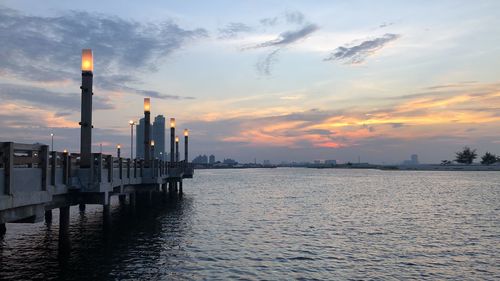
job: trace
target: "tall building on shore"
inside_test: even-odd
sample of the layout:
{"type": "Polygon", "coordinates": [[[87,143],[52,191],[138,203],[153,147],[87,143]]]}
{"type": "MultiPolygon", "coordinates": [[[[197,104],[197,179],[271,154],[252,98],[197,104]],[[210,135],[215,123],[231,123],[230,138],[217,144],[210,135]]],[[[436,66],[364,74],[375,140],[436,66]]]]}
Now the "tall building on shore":
{"type": "Polygon", "coordinates": [[[155,144],[155,151],[154,149],[155,156],[153,157],[161,159],[163,156],[163,159],[167,159],[165,153],[165,118],[163,115],[159,115],[155,117],[152,128],[152,139],[154,140],[155,144]]]}
{"type": "Polygon", "coordinates": [[[213,154],[209,156],[209,164],[213,165],[214,163],[215,165],[215,157],[213,154]]]}

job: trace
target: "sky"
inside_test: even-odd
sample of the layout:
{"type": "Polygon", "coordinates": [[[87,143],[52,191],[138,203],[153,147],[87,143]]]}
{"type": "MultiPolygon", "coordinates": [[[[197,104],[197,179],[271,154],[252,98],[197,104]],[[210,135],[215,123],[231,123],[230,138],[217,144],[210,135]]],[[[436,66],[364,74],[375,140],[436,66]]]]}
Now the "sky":
{"type": "Polygon", "coordinates": [[[55,150],[79,151],[80,91],[81,76],[80,59],[82,48],[92,48],[94,57],[94,83],[93,150],[98,153],[100,143],[105,153],[113,153],[118,142],[127,157],[130,150],[130,120],[138,120],[143,113],[143,97],[151,97],[152,116],[161,115],[177,118],[177,129],[190,129],[190,155],[214,154],[218,160],[230,157],[242,162],[270,160],[275,163],[335,159],[339,162],[358,161],[376,163],[398,163],[417,153],[422,163],[434,163],[454,158],[454,153],[464,146],[476,148],[481,155],[487,151],[500,154],[500,18],[500,1],[163,1],[45,1],[1,0],[0,8],[0,140],[27,143],[50,143],[50,134],[54,133],[55,150]]]}

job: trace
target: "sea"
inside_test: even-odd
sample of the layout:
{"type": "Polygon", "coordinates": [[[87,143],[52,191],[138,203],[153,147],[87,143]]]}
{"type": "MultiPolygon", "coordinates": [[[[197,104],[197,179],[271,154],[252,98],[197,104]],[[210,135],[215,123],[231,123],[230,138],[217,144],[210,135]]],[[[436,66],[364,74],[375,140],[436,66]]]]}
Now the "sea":
{"type": "Polygon", "coordinates": [[[113,200],[110,217],[103,218],[102,206],[89,204],[83,213],[76,207],[71,207],[71,221],[68,237],[58,237],[58,209],[54,210],[53,223],[7,224],[7,232],[0,240],[0,280],[500,280],[500,173],[465,171],[387,171],[363,169],[332,169],[277,168],[261,169],[196,170],[194,179],[185,179],[183,197],[171,196],[166,200],[161,196],[155,196],[152,203],[142,202],[135,207],[113,200]]]}

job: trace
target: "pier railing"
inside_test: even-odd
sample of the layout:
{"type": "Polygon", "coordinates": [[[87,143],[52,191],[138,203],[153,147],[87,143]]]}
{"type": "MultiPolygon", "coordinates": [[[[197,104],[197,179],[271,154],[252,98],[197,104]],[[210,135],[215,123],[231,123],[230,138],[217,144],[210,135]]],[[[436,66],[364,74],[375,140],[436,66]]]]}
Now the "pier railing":
{"type": "MultiPolygon", "coordinates": [[[[49,200],[50,195],[67,193],[70,189],[81,192],[104,192],[113,191],[113,188],[129,185],[154,184],[162,184],[171,179],[193,178],[193,165],[184,161],[176,162],[169,162],[158,159],[151,160],[147,163],[141,159],[120,158],[105,154],[97,153],[92,154],[91,168],[85,169],[80,168],[80,154],[76,153],[49,151],[47,145],[39,144],[22,144],[10,142],[0,142],[0,196],[12,196],[16,198],[31,198],[27,200],[16,200],[12,199],[8,205],[14,207],[24,204],[29,201],[40,201],[49,200]]],[[[0,209],[4,208],[0,199],[0,209]]]]}

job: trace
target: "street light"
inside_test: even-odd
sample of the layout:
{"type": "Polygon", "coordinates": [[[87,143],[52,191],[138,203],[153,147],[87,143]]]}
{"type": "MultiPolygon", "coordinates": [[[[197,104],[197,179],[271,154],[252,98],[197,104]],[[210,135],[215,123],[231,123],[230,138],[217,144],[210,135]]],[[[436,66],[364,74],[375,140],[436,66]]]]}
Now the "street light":
{"type": "Polygon", "coordinates": [[[175,136],[175,118],[170,118],[170,161],[171,163],[175,162],[175,140],[174,142],[175,136]]]}
{"type": "Polygon", "coordinates": [[[121,156],[121,146],[119,143],[117,146],[117,157],[120,158],[121,156]]]}
{"type": "Polygon", "coordinates": [[[180,158],[179,160],[180,157],[179,156],[179,138],[177,135],[175,138],[175,148],[176,158],[176,162],[179,162],[180,158]]]}
{"type": "Polygon", "coordinates": [[[155,144],[154,140],[152,140],[150,141],[151,153],[151,160],[154,160],[155,157],[154,154],[155,156],[154,152],[154,148],[155,144]]]}
{"type": "Polygon", "coordinates": [[[133,127],[135,124],[135,123],[132,119],[131,121],[130,119],[129,124],[131,128],[131,153],[130,155],[131,159],[134,159],[133,154],[133,127]]]}
{"type": "Polygon", "coordinates": [[[51,151],[54,151],[54,133],[52,133],[50,134],[51,138],[51,151]]]}
{"type": "Polygon", "coordinates": [[[185,147],[184,151],[185,157],[185,162],[188,163],[188,139],[189,133],[188,129],[184,129],[184,135],[185,147]]]}
{"type": "MultiPolygon", "coordinates": [[[[150,121],[150,111],[151,107],[150,98],[144,98],[144,158],[146,165],[149,165],[151,153],[150,134],[151,129],[150,126],[151,126],[150,121]]],[[[148,167],[150,166],[145,166],[148,167]]]]}
{"type": "Polygon", "coordinates": [[[91,149],[92,145],[92,106],[93,84],[93,55],[91,49],[83,49],[82,52],[81,63],[82,79],[82,83],[80,88],[82,92],[81,99],[81,122],[78,124],[81,126],[80,153],[80,168],[90,168],[91,164],[92,153],[91,149]]]}

